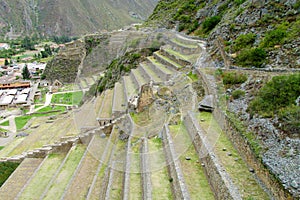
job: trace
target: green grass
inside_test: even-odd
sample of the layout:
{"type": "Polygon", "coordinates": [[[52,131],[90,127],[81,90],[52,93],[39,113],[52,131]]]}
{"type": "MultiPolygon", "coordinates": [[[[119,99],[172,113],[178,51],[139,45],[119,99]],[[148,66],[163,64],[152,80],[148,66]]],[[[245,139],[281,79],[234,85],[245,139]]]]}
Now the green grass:
{"type": "Polygon", "coordinates": [[[198,81],[198,77],[197,74],[195,74],[191,72],[190,72],[186,75],[190,78],[191,78],[193,82],[198,81]]]}
{"type": "Polygon", "coordinates": [[[0,146],[0,152],[4,147],[5,146],[0,146]]]}
{"type": "Polygon", "coordinates": [[[65,111],[66,109],[66,107],[64,106],[54,106],[52,109],[52,106],[48,106],[46,107],[45,107],[37,111],[36,113],[41,113],[53,111],[65,111]]]}
{"type": "Polygon", "coordinates": [[[38,112],[31,115],[27,115],[16,117],[15,119],[17,130],[19,130],[23,128],[28,122],[28,121],[34,117],[38,117],[49,116],[60,113],[59,111],[65,111],[65,107],[63,106],[54,106],[53,110],[51,106],[48,106],[38,111],[38,112]],[[52,110],[56,111],[58,112],[52,113],[44,113],[42,112],[47,112],[52,110]]]}
{"type": "Polygon", "coordinates": [[[0,124],[0,126],[9,126],[9,120],[5,121],[4,122],[0,124]]]}
{"type": "Polygon", "coordinates": [[[84,145],[77,145],[75,148],[70,150],[71,152],[64,165],[53,183],[50,188],[46,196],[45,195],[45,199],[59,199],[62,195],[74,172],[84,153],[86,149],[84,145]]]}
{"type": "Polygon", "coordinates": [[[171,135],[173,139],[175,150],[180,157],[179,158],[185,182],[190,195],[191,199],[197,199],[201,193],[201,199],[213,200],[214,196],[207,179],[206,178],[204,170],[201,165],[201,162],[196,162],[200,160],[199,159],[198,155],[193,145],[189,135],[185,126],[181,123],[182,124],[169,126],[171,135]],[[192,160],[186,160],[185,157],[190,157],[192,160]]]}
{"type": "Polygon", "coordinates": [[[208,140],[212,142],[216,142],[214,146],[214,152],[215,152],[226,171],[230,176],[234,183],[239,189],[239,190],[245,199],[249,198],[262,199],[268,199],[267,195],[259,185],[256,181],[254,176],[249,172],[247,164],[243,160],[236,150],[231,142],[228,138],[222,131],[217,122],[213,117],[211,113],[201,112],[198,116],[199,121],[204,118],[205,122],[199,122],[203,128],[207,131],[208,135],[216,133],[220,133],[218,139],[208,140]],[[229,151],[233,156],[228,156],[229,151]],[[223,148],[226,148],[226,151],[223,151],[223,148]]]}
{"type": "Polygon", "coordinates": [[[17,130],[19,130],[23,128],[33,116],[31,115],[26,115],[24,116],[16,117],[15,120],[17,130]]]}
{"type": "Polygon", "coordinates": [[[81,91],[77,91],[79,92],[71,92],[59,94],[55,94],[53,95],[51,103],[61,104],[74,105],[79,105],[83,97],[83,92],[81,91]]]}
{"type": "Polygon", "coordinates": [[[33,193],[35,197],[40,197],[46,188],[50,181],[52,177],[53,176],[60,165],[60,164],[64,158],[65,154],[49,154],[48,158],[47,159],[43,164],[37,173],[30,182],[20,197],[22,199],[32,199],[33,193]]]}

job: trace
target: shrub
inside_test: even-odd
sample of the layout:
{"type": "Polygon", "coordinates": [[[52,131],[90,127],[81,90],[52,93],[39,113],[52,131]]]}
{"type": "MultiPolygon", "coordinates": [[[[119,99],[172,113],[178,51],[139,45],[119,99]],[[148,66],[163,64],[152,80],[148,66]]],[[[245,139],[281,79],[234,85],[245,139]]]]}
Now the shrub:
{"type": "Polygon", "coordinates": [[[206,18],[206,19],[203,23],[203,29],[205,33],[207,33],[211,31],[221,20],[221,17],[219,16],[212,16],[214,17],[210,17],[206,18]]]}
{"type": "Polygon", "coordinates": [[[244,83],[247,80],[247,76],[244,74],[236,72],[224,72],[223,74],[222,72],[223,84],[225,85],[230,86],[232,85],[244,83]]]}
{"type": "Polygon", "coordinates": [[[0,165],[0,188],[3,184],[9,177],[17,167],[18,167],[19,163],[9,162],[1,162],[0,165]]]}
{"type": "Polygon", "coordinates": [[[264,49],[260,48],[252,48],[250,49],[243,49],[238,55],[236,60],[239,65],[246,67],[254,66],[257,67],[262,67],[262,65],[266,60],[267,53],[266,53],[264,49]]]}
{"type": "MultiPolygon", "coordinates": [[[[271,116],[277,113],[280,109],[283,109],[293,105],[295,105],[295,101],[300,93],[300,73],[296,74],[272,77],[272,80],[265,84],[259,91],[255,99],[250,102],[249,108],[248,108],[251,114],[257,113],[261,115],[271,116]]],[[[283,110],[279,111],[283,113],[283,110]]]]}
{"type": "Polygon", "coordinates": [[[235,41],[234,42],[233,51],[238,51],[244,48],[249,47],[255,42],[256,34],[252,33],[248,33],[250,34],[245,34],[239,35],[235,41]]]}
{"type": "Polygon", "coordinates": [[[271,31],[267,33],[263,41],[262,42],[261,46],[264,47],[274,47],[275,45],[282,44],[284,40],[284,39],[287,35],[287,34],[286,30],[279,28],[276,29],[271,31]]]}
{"type": "Polygon", "coordinates": [[[238,99],[245,96],[245,91],[241,90],[237,89],[239,90],[234,90],[232,93],[233,100],[234,99],[238,99]]]}
{"type": "Polygon", "coordinates": [[[234,2],[236,5],[240,5],[246,1],[247,0],[234,0],[234,2]]]}

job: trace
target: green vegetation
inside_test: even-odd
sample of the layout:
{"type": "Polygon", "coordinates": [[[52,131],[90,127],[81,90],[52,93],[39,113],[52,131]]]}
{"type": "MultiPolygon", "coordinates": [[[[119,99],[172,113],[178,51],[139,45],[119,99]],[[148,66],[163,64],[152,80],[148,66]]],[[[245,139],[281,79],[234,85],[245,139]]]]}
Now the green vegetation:
{"type": "Polygon", "coordinates": [[[192,79],[192,81],[198,81],[198,77],[196,73],[195,75],[191,70],[187,75],[188,77],[192,79]]]}
{"type": "Polygon", "coordinates": [[[256,34],[252,33],[248,33],[250,34],[245,34],[239,35],[235,41],[234,42],[233,47],[233,51],[238,51],[242,49],[251,47],[255,41],[256,37],[256,34]]]}
{"type": "Polygon", "coordinates": [[[218,70],[218,72],[221,77],[223,81],[223,83],[227,88],[232,86],[233,85],[244,83],[247,79],[247,75],[239,72],[223,72],[222,70],[218,70]]]}
{"type": "Polygon", "coordinates": [[[20,163],[8,162],[0,162],[0,187],[2,186],[4,182],[5,182],[18,166],[19,164],[20,163]]]}
{"type": "Polygon", "coordinates": [[[82,91],[78,91],[76,92],[72,92],[64,93],[54,94],[52,98],[51,103],[58,104],[76,105],[79,105],[81,102],[83,97],[83,93],[82,91]]]}
{"type": "Polygon", "coordinates": [[[241,51],[236,60],[238,64],[244,67],[251,67],[253,66],[258,67],[262,67],[262,66],[266,61],[267,54],[265,50],[261,48],[253,48],[249,49],[245,49],[242,51],[241,51]]]}
{"type": "Polygon", "coordinates": [[[232,93],[233,100],[234,99],[238,99],[245,96],[245,91],[241,90],[237,89],[239,90],[234,90],[232,93]]]}
{"type": "Polygon", "coordinates": [[[0,152],[4,147],[5,146],[0,146],[0,152]]]}
{"type": "Polygon", "coordinates": [[[28,122],[28,121],[34,117],[38,117],[49,116],[53,115],[58,114],[65,111],[65,107],[61,106],[52,106],[54,107],[49,106],[42,109],[37,112],[30,115],[26,115],[17,117],[16,116],[15,121],[17,129],[17,130],[21,130],[28,122]],[[45,113],[46,112],[50,112],[48,111],[53,111],[55,112],[45,113]]]}
{"type": "Polygon", "coordinates": [[[0,126],[9,126],[9,120],[5,121],[0,124],[0,126]]]}
{"type": "MultiPolygon", "coordinates": [[[[132,69],[136,68],[140,62],[144,61],[146,57],[152,55],[153,52],[159,50],[159,45],[158,47],[142,49],[140,50],[135,50],[128,52],[123,56],[119,58],[113,60],[107,68],[106,72],[103,77],[102,76],[98,82],[97,89],[100,93],[106,89],[110,89],[114,87],[114,85],[121,77],[127,73],[132,69]]],[[[91,93],[95,93],[92,91],[88,92],[91,93]]]]}
{"type": "Polygon", "coordinates": [[[278,45],[283,44],[284,40],[284,39],[287,35],[287,33],[285,29],[281,28],[277,28],[277,29],[272,30],[267,33],[264,39],[261,44],[262,47],[275,47],[273,46],[278,45]]]}
{"type": "Polygon", "coordinates": [[[214,16],[212,17],[208,17],[203,23],[203,29],[204,33],[208,33],[221,21],[221,17],[219,16],[214,16]]]}
{"type": "Polygon", "coordinates": [[[300,111],[299,106],[296,106],[296,100],[299,96],[300,92],[300,73],[290,75],[278,76],[273,77],[272,80],[265,84],[259,91],[257,95],[253,101],[251,101],[248,110],[252,115],[256,113],[265,117],[269,117],[273,116],[277,114],[283,123],[282,129],[289,132],[292,131],[300,132],[299,119],[299,115],[300,111]]]}

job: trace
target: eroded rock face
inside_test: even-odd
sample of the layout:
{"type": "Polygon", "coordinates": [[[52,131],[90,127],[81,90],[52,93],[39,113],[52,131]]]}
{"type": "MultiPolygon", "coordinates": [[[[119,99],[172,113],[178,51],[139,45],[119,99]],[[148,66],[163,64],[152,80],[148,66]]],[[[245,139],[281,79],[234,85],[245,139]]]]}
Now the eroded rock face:
{"type": "Polygon", "coordinates": [[[155,98],[153,92],[153,90],[150,84],[146,84],[142,86],[141,89],[140,98],[139,96],[137,110],[139,112],[143,111],[143,110],[154,102],[155,98]]]}

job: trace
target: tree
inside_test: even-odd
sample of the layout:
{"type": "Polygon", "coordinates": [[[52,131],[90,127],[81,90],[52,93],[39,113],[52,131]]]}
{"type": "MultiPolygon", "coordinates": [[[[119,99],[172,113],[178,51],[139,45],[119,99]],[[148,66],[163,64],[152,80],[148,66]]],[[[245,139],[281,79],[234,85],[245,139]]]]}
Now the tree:
{"type": "Polygon", "coordinates": [[[31,74],[30,73],[26,64],[23,69],[22,74],[24,80],[29,79],[30,79],[31,74]]]}

